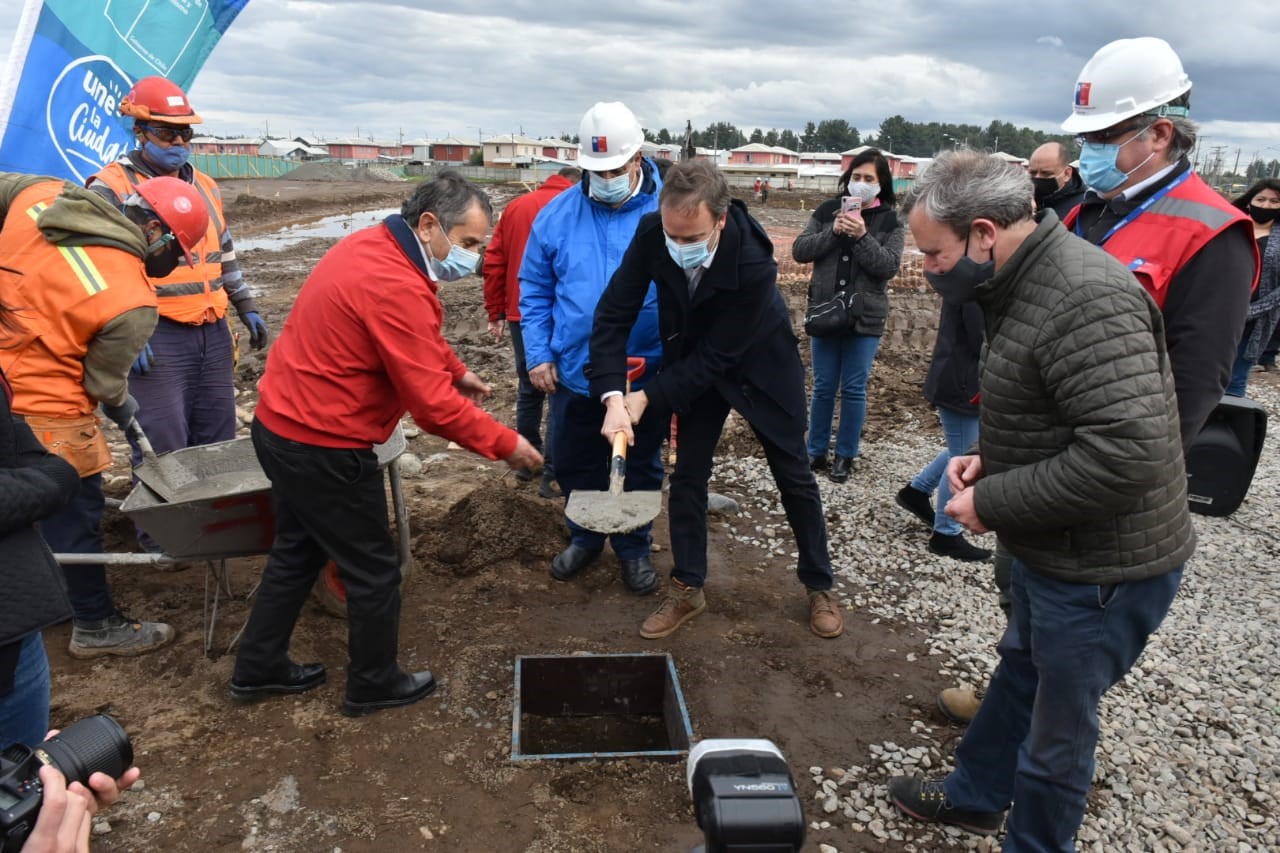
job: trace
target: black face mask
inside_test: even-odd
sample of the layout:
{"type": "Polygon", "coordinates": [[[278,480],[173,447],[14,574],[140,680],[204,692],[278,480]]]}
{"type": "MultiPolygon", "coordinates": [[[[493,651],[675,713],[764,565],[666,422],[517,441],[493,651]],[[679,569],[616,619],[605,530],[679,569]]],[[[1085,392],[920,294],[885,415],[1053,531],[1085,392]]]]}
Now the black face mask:
{"type": "Polygon", "coordinates": [[[1056,177],[1037,177],[1031,179],[1034,187],[1034,198],[1037,208],[1044,207],[1046,200],[1056,192],[1059,188],[1056,177]]]}
{"type": "Polygon", "coordinates": [[[145,257],[144,262],[146,274],[151,278],[162,278],[171,274],[178,266],[182,258],[181,250],[176,240],[170,240],[161,247],[158,251],[150,252],[145,257]]]}
{"type": "Polygon", "coordinates": [[[1249,204],[1249,213],[1253,221],[1261,225],[1270,223],[1280,217],[1280,208],[1268,208],[1260,207],[1254,204],[1249,204]]]}
{"type": "Polygon", "coordinates": [[[945,301],[958,304],[974,301],[977,297],[976,288],[992,278],[995,272],[994,248],[990,260],[979,263],[968,256],[969,236],[966,235],[965,252],[951,269],[943,273],[924,272],[924,276],[933,289],[941,295],[945,301]]]}

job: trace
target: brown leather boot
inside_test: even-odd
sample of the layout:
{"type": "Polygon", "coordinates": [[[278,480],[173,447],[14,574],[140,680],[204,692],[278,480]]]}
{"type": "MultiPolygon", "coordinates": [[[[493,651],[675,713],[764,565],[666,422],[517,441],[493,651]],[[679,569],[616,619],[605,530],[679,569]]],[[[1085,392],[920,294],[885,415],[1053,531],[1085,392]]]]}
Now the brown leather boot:
{"type": "Polygon", "coordinates": [[[842,618],[837,601],[829,591],[823,590],[812,590],[808,593],[810,606],[809,619],[809,626],[812,632],[821,638],[834,638],[841,635],[844,627],[842,618]]]}
{"type": "Polygon", "coordinates": [[[682,624],[704,611],[706,607],[705,597],[701,588],[686,587],[673,580],[658,608],[646,618],[640,629],[640,635],[647,639],[659,639],[670,635],[682,624]]]}
{"type": "Polygon", "coordinates": [[[940,710],[948,719],[959,724],[966,724],[972,721],[981,705],[984,694],[969,687],[954,687],[942,690],[939,694],[937,702],[940,710]]]}

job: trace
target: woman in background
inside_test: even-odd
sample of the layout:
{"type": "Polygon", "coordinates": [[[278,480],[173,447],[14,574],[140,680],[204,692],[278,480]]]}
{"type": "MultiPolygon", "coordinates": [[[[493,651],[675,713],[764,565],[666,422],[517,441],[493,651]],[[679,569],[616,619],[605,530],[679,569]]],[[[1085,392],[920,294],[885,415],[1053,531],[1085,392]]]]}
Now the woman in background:
{"type": "Polygon", "coordinates": [[[1250,216],[1261,259],[1261,272],[1257,288],[1252,296],[1240,345],[1226,394],[1239,397],[1245,396],[1249,372],[1262,358],[1280,322],[1280,241],[1270,240],[1274,222],[1280,215],[1280,179],[1268,178],[1257,182],[1232,203],[1250,216]]]}
{"type": "Polygon", "coordinates": [[[904,242],[904,229],[895,212],[896,199],[888,162],[880,152],[871,148],[856,155],[838,183],[838,195],[819,206],[791,249],[796,262],[814,264],[808,295],[810,308],[841,294],[850,296],[851,324],[842,332],[830,337],[811,337],[813,381],[808,445],[811,467],[816,471],[829,469],[829,479],[840,484],[847,481],[859,449],[866,408],[866,386],[888,315],[887,282],[899,272],[904,242]],[[834,462],[828,457],[837,388],[842,399],[834,462]],[[845,198],[858,199],[861,209],[847,212],[845,198]]]}

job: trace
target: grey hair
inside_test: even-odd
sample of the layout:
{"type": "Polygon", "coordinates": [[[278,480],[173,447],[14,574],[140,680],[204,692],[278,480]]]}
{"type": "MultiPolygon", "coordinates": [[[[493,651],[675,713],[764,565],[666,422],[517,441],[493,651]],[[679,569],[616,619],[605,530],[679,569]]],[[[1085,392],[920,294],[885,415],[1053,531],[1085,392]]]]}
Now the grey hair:
{"type": "Polygon", "coordinates": [[[411,196],[402,203],[401,215],[412,228],[416,228],[423,213],[430,212],[435,215],[446,232],[458,225],[465,217],[473,203],[479,204],[491,223],[493,216],[492,204],[487,194],[466,180],[459,172],[452,170],[443,170],[432,179],[421,183],[411,196]]]}
{"type": "Polygon", "coordinates": [[[1175,162],[1191,154],[1195,147],[1198,134],[1198,125],[1187,117],[1168,117],[1173,126],[1169,150],[1170,162],[1175,162]]]}
{"type": "Polygon", "coordinates": [[[1033,185],[1026,171],[997,158],[967,148],[940,153],[907,193],[902,209],[907,216],[919,205],[928,218],[949,228],[958,235],[966,235],[975,219],[987,218],[1003,229],[1033,216],[1033,185]]]}

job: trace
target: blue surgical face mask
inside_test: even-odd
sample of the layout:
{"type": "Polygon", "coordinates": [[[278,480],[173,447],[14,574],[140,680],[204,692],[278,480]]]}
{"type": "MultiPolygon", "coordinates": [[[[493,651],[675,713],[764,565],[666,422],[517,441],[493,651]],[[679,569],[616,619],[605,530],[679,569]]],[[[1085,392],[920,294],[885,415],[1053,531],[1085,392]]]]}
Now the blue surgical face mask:
{"type": "Polygon", "coordinates": [[[994,256],[994,249],[990,260],[980,263],[968,257],[969,235],[966,235],[965,252],[951,269],[942,273],[932,273],[926,270],[924,275],[931,287],[943,297],[945,301],[955,304],[970,302],[976,298],[977,287],[991,279],[995,273],[994,256]]]}
{"type": "Polygon", "coordinates": [[[628,171],[612,178],[604,178],[591,173],[588,186],[590,198],[605,204],[617,204],[628,198],[631,194],[631,175],[628,171]]]}
{"type": "Polygon", "coordinates": [[[442,260],[436,259],[428,243],[426,247],[426,253],[432,272],[436,278],[442,281],[451,282],[459,280],[475,271],[479,261],[479,253],[464,248],[452,243],[445,234],[450,249],[446,257],[442,260]]]}
{"type": "Polygon", "coordinates": [[[695,243],[681,244],[677,243],[664,233],[664,238],[667,249],[674,262],[684,270],[692,270],[704,264],[711,255],[710,238],[695,243]]]}
{"type": "Polygon", "coordinates": [[[145,141],[143,148],[146,158],[158,168],[161,172],[170,173],[178,171],[188,160],[192,150],[188,147],[176,145],[165,147],[149,141],[145,141]]]}
{"type": "Polygon", "coordinates": [[[1154,156],[1154,151],[1143,161],[1128,172],[1122,171],[1117,167],[1116,162],[1121,149],[1141,136],[1141,131],[1122,144],[1083,142],[1080,158],[1080,174],[1085,183],[1096,192],[1105,193],[1113,191],[1121,187],[1135,171],[1141,167],[1154,156]]]}

